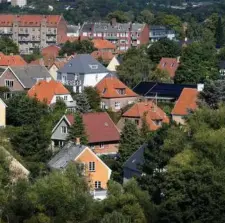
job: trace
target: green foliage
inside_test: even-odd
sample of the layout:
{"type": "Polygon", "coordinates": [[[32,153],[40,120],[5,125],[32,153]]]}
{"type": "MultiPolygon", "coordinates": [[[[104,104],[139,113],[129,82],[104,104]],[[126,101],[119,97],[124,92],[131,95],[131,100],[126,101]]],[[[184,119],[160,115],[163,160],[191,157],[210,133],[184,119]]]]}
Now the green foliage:
{"type": "Polygon", "coordinates": [[[78,54],[85,54],[83,53],[89,54],[93,52],[95,50],[93,42],[92,42],[89,40],[78,40],[73,42],[67,41],[62,47],[59,53],[59,55],[63,56],[65,54],[69,55],[78,54]]]}
{"type": "Polygon", "coordinates": [[[88,102],[90,106],[91,110],[95,111],[99,111],[100,110],[100,106],[101,98],[99,93],[96,88],[90,87],[85,87],[84,89],[84,93],[86,94],[88,101],[88,102]]]}
{"type": "Polygon", "coordinates": [[[87,94],[84,92],[82,93],[76,94],[74,100],[75,98],[76,104],[76,110],[81,113],[86,113],[91,111],[91,109],[88,98],[87,94]]]}
{"type": "Polygon", "coordinates": [[[76,140],[76,138],[80,138],[80,143],[83,145],[87,145],[88,143],[87,134],[86,136],[85,128],[82,117],[79,113],[75,113],[74,116],[74,122],[72,126],[70,126],[69,131],[68,137],[67,140],[71,140],[72,141],[76,140]]]}
{"type": "Polygon", "coordinates": [[[13,54],[17,54],[19,53],[19,49],[16,43],[11,39],[7,37],[1,37],[0,40],[0,52],[4,53],[6,55],[13,54]]]}
{"type": "Polygon", "coordinates": [[[220,47],[224,46],[225,42],[225,35],[223,27],[224,24],[222,24],[222,20],[221,17],[219,17],[217,23],[215,36],[216,40],[216,43],[217,47],[220,47]]]}
{"type": "Polygon", "coordinates": [[[160,82],[167,83],[171,83],[173,82],[170,76],[169,77],[169,73],[165,70],[162,70],[157,68],[156,70],[151,73],[150,78],[151,81],[160,82]]]}
{"type": "Polygon", "coordinates": [[[143,80],[148,80],[150,71],[153,67],[153,65],[147,56],[144,47],[140,48],[134,48],[128,49],[128,51],[124,54],[123,59],[123,63],[119,66],[118,66],[117,70],[120,80],[130,87],[133,87],[143,80]]]}
{"type": "Polygon", "coordinates": [[[34,49],[32,54],[27,55],[23,55],[24,60],[28,63],[29,63],[38,59],[42,58],[42,56],[40,52],[39,48],[35,49],[34,49]]]}
{"type": "Polygon", "coordinates": [[[150,132],[149,126],[146,119],[146,114],[144,114],[144,116],[142,118],[142,125],[140,131],[140,137],[141,137],[143,142],[145,142],[147,139],[150,132]]]}
{"type": "Polygon", "coordinates": [[[181,52],[179,45],[175,42],[166,38],[164,38],[154,43],[149,47],[147,52],[150,59],[156,64],[158,64],[162,57],[170,57],[172,58],[180,56],[181,52]]]}
{"type": "Polygon", "coordinates": [[[105,214],[103,218],[100,223],[110,223],[114,222],[121,223],[131,223],[131,221],[130,217],[127,217],[120,213],[120,212],[115,211],[109,214],[105,214]]]}
{"type": "Polygon", "coordinates": [[[4,93],[10,92],[9,88],[4,86],[2,87],[0,87],[0,98],[3,99],[4,99],[4,93]]]}
{"type": "Polygon", "coordinates": [[[130,20],[130,19],[127,14],[122,11],[117,10],[117,11],[112,12],[107,15],[107,19],[111,21],[112,19],[116,19],[116,21],[120,23],[129,22],[130,20]]]}
{"type": "Polygon", "coordinates": [[[145,23],[151,25],[154,20],[154,14],[150,11],[146,9],[142,11],[141,11],[139,16],[137,16],[137,21],[141,23],[145,23]]]}
{"type": "Polygon", "coordinates": [[[201,83],[211,79],[213,80],[217,79],[219,74],[217,66],[216,50],[213,44],[211,43],[195,42],[186,47],[183,52],[181,58],[181,63],[176,72],[175,79],[173,80],[177,83],[201,83]]]}

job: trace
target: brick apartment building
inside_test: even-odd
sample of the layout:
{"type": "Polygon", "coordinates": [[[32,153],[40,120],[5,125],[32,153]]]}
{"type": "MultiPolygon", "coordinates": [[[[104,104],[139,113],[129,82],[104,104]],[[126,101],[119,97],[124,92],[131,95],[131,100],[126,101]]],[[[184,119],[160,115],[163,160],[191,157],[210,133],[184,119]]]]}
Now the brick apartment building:
{"type": "Polygon", "coordinates": [[[95,39],[104,39],[108,40],[117,46],[117,50],[120,51],[125,51],[131,47],[137,47],[143,44],[147,44],[149,41],[149,26],[146,24],[134,23],[128,22],[130,23],[117,23],[116,19],[112,19],[111,23],[104,22],[94,23],[87,23],[87,22],[82,25],[80,32],[80,38],[83,39],[88,39],[86,38],[95,39]]]}
{"type": "Polygon", "coordinates": [[[67,31],[67,24],[63,16],[59,15],[22,15],[4,14],[0,14],[0,37],[5,36],[11,38],[18,44],[19,48],[21,54],[27,54],[32,53],[34,48],[39,48],[41,49],[49,45],[60,43],[62,39],[66,37],[67,31]]]}

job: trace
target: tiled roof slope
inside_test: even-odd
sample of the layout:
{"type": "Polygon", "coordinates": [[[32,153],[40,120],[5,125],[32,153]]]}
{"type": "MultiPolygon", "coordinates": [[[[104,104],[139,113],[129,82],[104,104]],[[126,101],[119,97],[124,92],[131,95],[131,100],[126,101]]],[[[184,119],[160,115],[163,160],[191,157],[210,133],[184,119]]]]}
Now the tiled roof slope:
{"type": "MultiPolygon", "coordinates": [[[[119,132],[117,128],[109,116],[106,112],[99,112],[97,113],[90,113],[82,114],[83,121],[85,126],[86,134],[87,134],[89,143],[106,142],[114,141],[118,141],[120,140],[120,136],[119,132]]],[[[74,123],[74,116],[72,115],[68,115],[66,116],[71,125],[74,123]]]]}
{"type": "Polygon", "coordinates": [[[197,89],[184,88],[181,94],[172,111],[172,115],[186,115],[188,114],[188,110],[195,110],[197,107],[197,103],[196,105],[198,93],[197,89]]]}
{"type": "Polygon", "coordinates": [[[151,130],[155,130],[159,128],[160,127],[153,122],[156,121],[161,121],[164,123],[169,123],[169,119],[164,111],[159,108],[156,104],[151,101],[147,101],[149,102],[140,102],[135,104],[127,111],[123,114],[123,117],[141,118],[145,116],[143,115],[146,115],[146,120],[151,130]]]}
{"type": "Polygon", "coordinates": [[[55,45],[51,45],[49,46],[48,46],[42,49],[41,52],[42,56],[46,56],[51,57],[49,56],[56,57],[59,55],[60,47],[55,45]]]}
{"type": "Polygon", "coordinates": [[[0,66],[23,66],[27,64],[25,60],[19,55],[5,55],[2,53],[1,52],[0,59],[0,66]]]}
{"type": "Polygon", "coordinates": [[[95,48],[99,49],[97,50],[108,49],[116,49],[116,45],[107,40],[103,39],[96,39],[92,40],[93,43],[95,48]]]}
{"type": "Polygon", "coordinates": [[[48,104],[50,104],[52,99],[54,95],[57,95],[70,94],[68,90],[64,87],[62,83],[60,82],[54,81],[56,80],[47,81],[43,80],[45,81],[40,81],[33,86],[28,92],[28,96],[32,97],[36,97],[39,101],[45,102],[48,104]]]}
{"type": "Polygon", "coordinates": [[[179,65],[179,63],[177,59],[175,58],[162,58],[159,63],[158,67],[160,70],[164,70],[168,72],[171,78],[173,78],[175,75],[175,73],[179,65]]]}
{"type": "Polygon", "coordinates": [[[103,79],[96,85],[96,89],[100,92],[100,96],[103,98],[119,98],[130,97],[134,97],[139,96],[135,93],[128,87],[117,78],[115,77],[107,77],[103,79]],[[125,89],[125,94],[120,94],[118,91],[118,89],[125,89]]]}
{"type": "Polygon", "coordinates": [[[99,59],[100,57],[103,61],[107,61],[107,62],[111,61],[114,56],[112,52],[106,51],[95,51],[91,53],[91,56],[95,58],[95,59],[99,59]]]}

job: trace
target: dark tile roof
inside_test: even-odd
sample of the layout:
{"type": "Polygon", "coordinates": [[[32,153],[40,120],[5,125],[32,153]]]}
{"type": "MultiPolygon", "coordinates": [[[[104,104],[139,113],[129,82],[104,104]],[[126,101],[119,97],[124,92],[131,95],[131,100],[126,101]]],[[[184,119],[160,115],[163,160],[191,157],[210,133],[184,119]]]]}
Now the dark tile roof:
{"type": "Polygon", "coordinates": [[[225,69],[225,60],[221,61],[219,63],[219,68],[221,69],[225,69]]]}
{"type": "Polygon", "coordinates": [[[148,82],[141,82],[136,86],[134,87],[133,91],[138,94],[143,96],[150,97],[159,97],[176,99],[179,98],[179,97],[181,93],[184,88],[197,88],[197,85],[185,84],[174,84],[166,83],[148,82]]]}
{"type": "Polygon", "coordinates": [[[141,173],[140,167],[141,167],[142,164],[143,166],[144,160],[144,151],[146,147],[146,145],[142,145],[139,149],[132,154],[125,163],[123,167],[130,170],[141,173]]]}

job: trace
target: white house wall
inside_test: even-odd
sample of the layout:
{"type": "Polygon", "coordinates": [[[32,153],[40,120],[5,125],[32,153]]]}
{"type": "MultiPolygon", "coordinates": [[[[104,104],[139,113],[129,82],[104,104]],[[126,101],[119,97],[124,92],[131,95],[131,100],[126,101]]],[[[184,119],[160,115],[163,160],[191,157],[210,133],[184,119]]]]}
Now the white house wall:
{"type": "Polygon", "coordinates": [[[86,87],[91,86],[93,87],[101,81],[108,73],[101,73],[97,74],[85,74],[84,77],[84,81],[83,86],[86,87]]]}
{"type": "Polygon", "coordinates": [[[56,103],[56,97],[59,97],[57,96],[61,97],[61,100],[62,98],[65,102],[64,97],[65,96],[67,96],[67,100],[65,101],[73,101],[73,99],[71,95],[70,94],[66,94],[64,95],[54,95],[54,97],[52,99],[50,104],[52,104],[56,103]]]}

